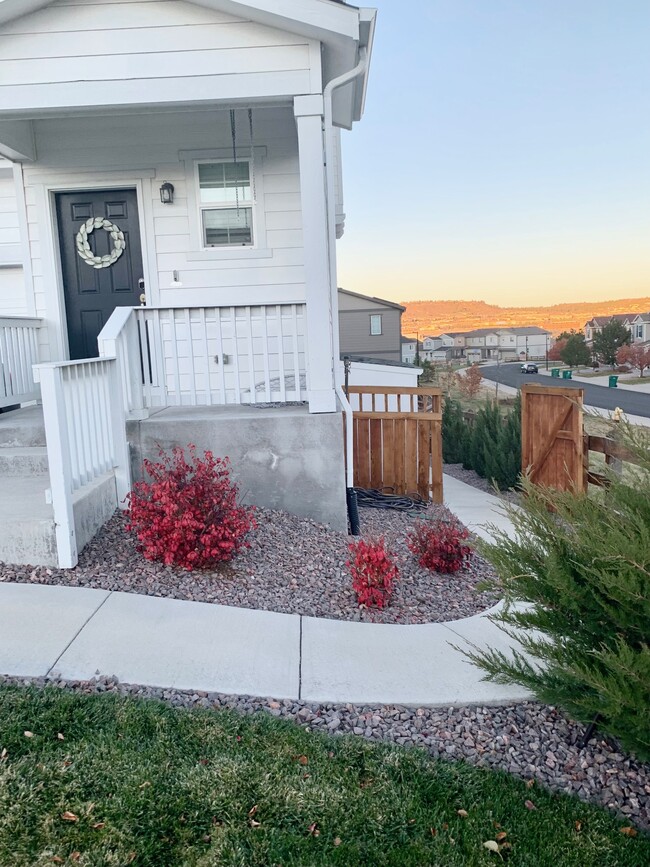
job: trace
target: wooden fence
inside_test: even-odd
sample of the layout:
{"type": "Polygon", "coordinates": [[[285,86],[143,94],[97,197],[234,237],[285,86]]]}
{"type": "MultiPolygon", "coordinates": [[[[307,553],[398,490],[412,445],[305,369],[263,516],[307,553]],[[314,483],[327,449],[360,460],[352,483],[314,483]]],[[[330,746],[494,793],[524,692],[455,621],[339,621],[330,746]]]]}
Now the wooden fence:
{"type": "Polygon", "coordinates": [[[355,488],[387,490],[400,495],[416,495],[440,504],[443,499],[442,470],[442,435],[441,388],[428,388],[349,386],[348,397],[353,408],[354,482],[355,488]]]}
{"type": "Polygon", "coordinates": [[[607,488],[611,481],[606,475],[590,470],[589,465],[589,452],[596,452],[604,455],[606,465],[618,475],[622,475],[624,461],[636,465],[640,463],[638,457],[627,449],[614,437],[593,436],[585,434],[584,439],[585,473],[585,483],[607,488]]]}
{"type": "Polygon", "coordinates": [[[586,484],[584,449],[583,408],[583,388],[560,388],[529,384],[521,387],[522,413],[522,470],[532,482],[559,490],[583,490],[586,484]]]}

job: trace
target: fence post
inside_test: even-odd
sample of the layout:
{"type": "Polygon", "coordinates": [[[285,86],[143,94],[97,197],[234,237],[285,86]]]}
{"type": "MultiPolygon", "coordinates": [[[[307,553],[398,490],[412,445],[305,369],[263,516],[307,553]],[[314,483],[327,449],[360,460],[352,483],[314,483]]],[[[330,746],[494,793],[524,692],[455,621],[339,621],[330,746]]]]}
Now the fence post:
{"type": "Polygon", "coordinates": [[[119,358],[106,360],[108,365],[108,371],[111,430],[113,446],[114,470],[118,507],[124,511],[128,506],[125,499],[131,488],[131,472],[129,444],[126,435],[126,419],[120,386],[121,379],[120,364],[119,358]]]}
{"type": "Polygon", "coordinates": [[[33,367],[35,380],[41,382],[41,395],[43,411],[56,539],[58,566],[62,568],[72,568],[77,565],[78,555],[72,499],[72,473],[70,461],[69,435],[65,407],[65,400],[61,378],[61,369],[54,364],[40,364],[33,367]]]}

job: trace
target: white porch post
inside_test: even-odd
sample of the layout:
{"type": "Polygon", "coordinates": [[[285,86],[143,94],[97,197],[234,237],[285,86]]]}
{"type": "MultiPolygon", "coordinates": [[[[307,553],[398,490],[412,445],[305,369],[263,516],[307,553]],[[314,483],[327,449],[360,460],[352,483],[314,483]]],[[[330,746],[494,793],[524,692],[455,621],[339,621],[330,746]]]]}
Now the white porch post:
{"type": "Polygon", "coordinates": [[[331,295],[329,244],[334,242],[329,237],[328,215],[326,191],[327,183],[325,161],[323,126],[324,105],[322,95],[294,97],[294,107],[298,136],[304,252],[305,258],[308,398],[310,413],[336,412],[336,398],[334,385],[333,330],[331,295]]]}

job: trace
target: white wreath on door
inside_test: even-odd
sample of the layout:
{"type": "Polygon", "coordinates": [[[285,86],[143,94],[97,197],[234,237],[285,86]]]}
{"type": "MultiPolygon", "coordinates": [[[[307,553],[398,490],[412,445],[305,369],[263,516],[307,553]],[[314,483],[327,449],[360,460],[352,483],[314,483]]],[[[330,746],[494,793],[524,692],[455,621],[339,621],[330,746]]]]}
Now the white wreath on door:
{"type": "Polygon", "coordinates": [[[124,252],[126,245],[124,234],[116,224],[100,217],[91,218],[82,224],[76,236],[76,245],[78,254],[85,263],[97,269],[107,268],[113,265],[124,252]],[[109,254],[102,256],[94,255],[88,240],[89,235],[100,227],[109,233],[113,241],[113,248],[109,254]]]}

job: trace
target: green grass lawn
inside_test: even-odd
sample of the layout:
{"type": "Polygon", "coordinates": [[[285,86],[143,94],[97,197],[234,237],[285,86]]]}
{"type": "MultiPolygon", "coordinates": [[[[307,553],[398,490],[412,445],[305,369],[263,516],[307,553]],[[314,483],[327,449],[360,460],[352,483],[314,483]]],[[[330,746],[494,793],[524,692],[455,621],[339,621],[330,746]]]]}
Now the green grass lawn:
{"type": "Polygon", "coordinates": [[[231,712],[179,711],[159,703],[110,696],[81,696],[61,691],[1,687],[0,692],[0,864],[13,867],[49,865],[243,865],[369,865],[439,865],[443,867],[500,864],[563,867],[650,864],[650,839],[640,833],[632,838],[620,830],[630,825],[598,809],[496,772],[474,769],[467,765],[432,761],[423,752],[373,744],[356,737],[328,738],[267,716],[244,717],[231,712]],[[483,846],[486,841],[509,845],[494,853],[483,846]]]}

